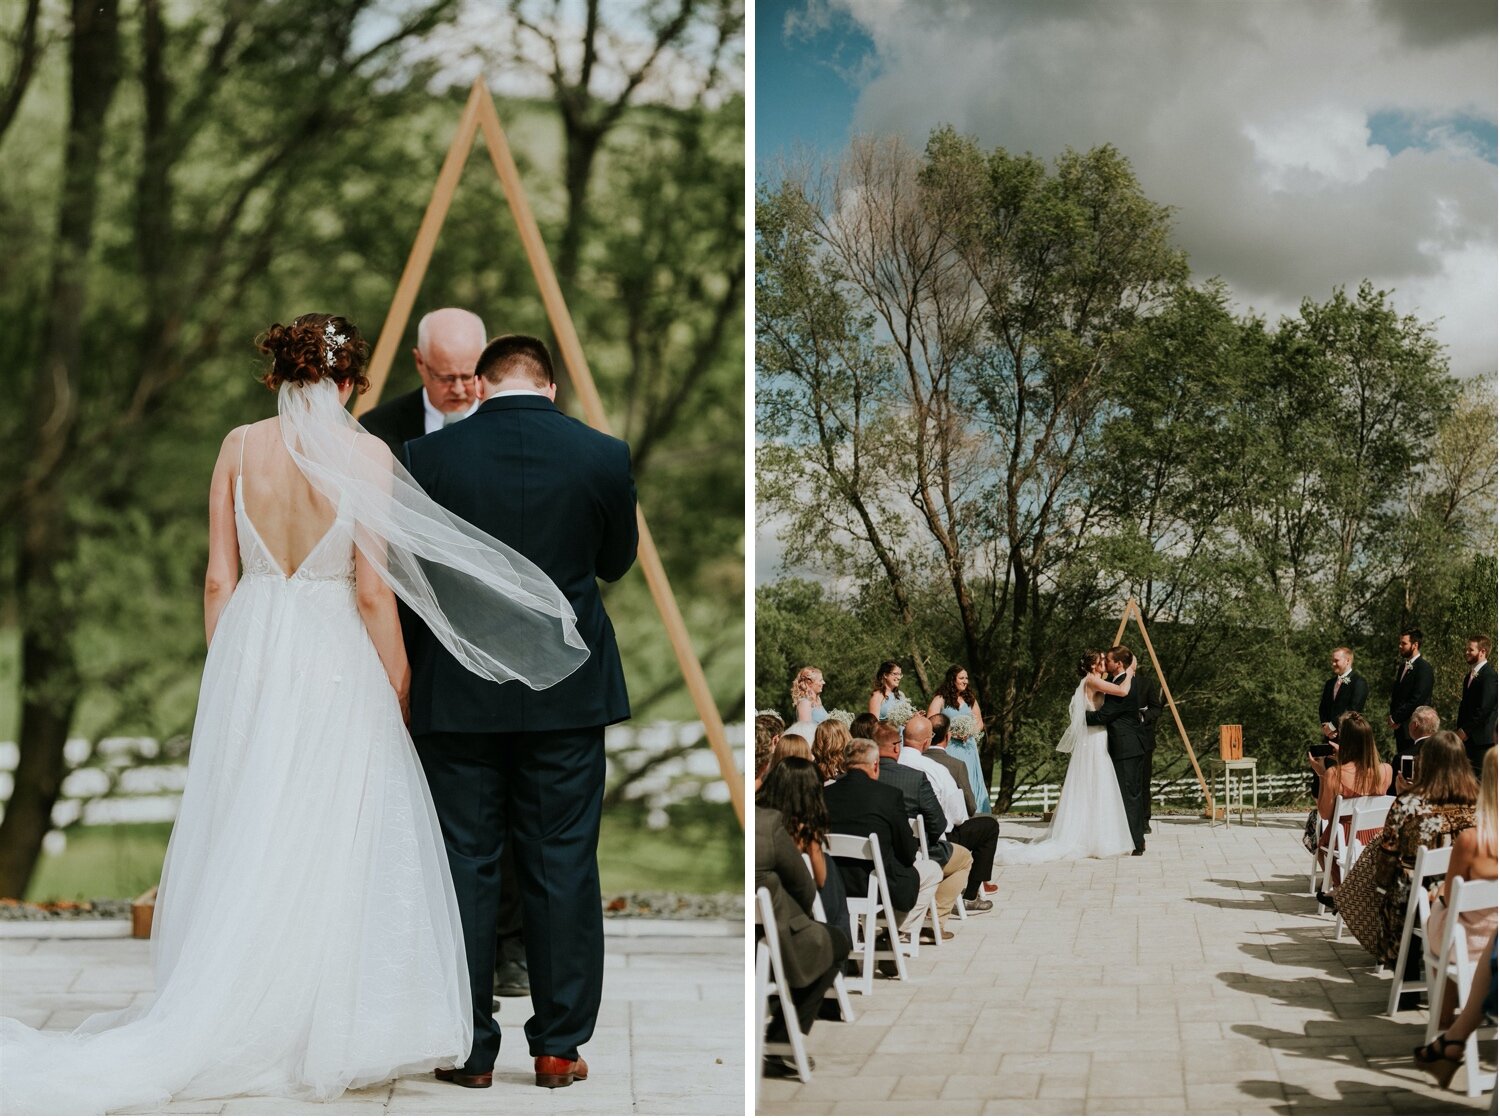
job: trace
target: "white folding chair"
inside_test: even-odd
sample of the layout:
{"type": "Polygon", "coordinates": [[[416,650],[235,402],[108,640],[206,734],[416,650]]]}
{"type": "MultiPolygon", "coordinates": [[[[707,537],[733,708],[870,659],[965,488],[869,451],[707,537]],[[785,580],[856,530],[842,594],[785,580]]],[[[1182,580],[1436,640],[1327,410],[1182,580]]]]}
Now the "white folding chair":
{"type": "Polygon", "coordinates": [[[905,960],[908,951],[901,937],[895,910],[890,898],[877,836],[873,834],[863,837],[830,833],[824,840],[825,853],[830,857],[870,863],[868,888],[865,896],[848,898],[853,940],[852,956],[862,955],[861,982],[857,989],[866,996],[872,995],[876,961],[883,959],[893,960],[899,980],[907,979],[905,960]],[[876,938],[883,919],[892,947],[888,950],[877,950],[876,938]]]}
{"type": "MultiPolygon", "coordinates": [[[[769,998],[777,990],[771,976],[771,960],[769,947],[763,939],[756,944],[755,975],[756,1020],[758,1024],[755,1033],[754,1066],[756,1070],[756,1095],[758,1100],[761,1071],[766,1053],[766,1030],[770,1019],[769,998]]],[[[759,894],[757,894],[757,906],[759,903],[759,894]]]]}
{"type": "MultiPolygon", "coordinates": [[[[918,841],[920,854],[923,859],[930,859],[930,849],[925,830],[925,817],[919,813],[909,820],[914,835],[918,841]]],[[[927,906],[927,913],[924,919],[930,919],[936,945],[942,945],[942,931],[935,893],[927,906]]],[[[919,934],[913,936],[913,945],[912,956],[916,958],[919,953],[919,934]]]]}
{"type": "MultiPolygon", "coordinates": [[[[1350,815],[1350,836],[1343,846],[1340,863],[1340,880],[1346,880],[1363,851],[1364,845],[1358,837],[1361,832],[1383,827],[1389,811],[1389,804],[1375,803],[1371,805],[1356,807],[1350,815]]],[[[1335,940],[1341,942],[1343,929],[1342,916],[1336,913],[1335,928],[1335,940]]],[[[1368,800],[1385,800],[1389,797],[1373,797],[1368,800]]],[[[1360,800],[1353,800],[1357,805],[1360,800]]]]}
{"type": "Polygon", "coordinates": [[[1425,846],[1419,846],[1416,854],[1402,936],[1394,969],[1387,1011],[1387,1015],[1396,1015],[1401,994],[1417,989],[1426,990],[1425,960],[1426,956],[1425,927],[1430,914],[1430,904],[1425,878],[1446,875],[1452,851],[1450,847],[1430,849],[1425,846]],[[1421,949],[1425,972],[1419,979],[1407,980],[1403,977],[1414,936],[1423,941],[1421,949]]]}
{"type": "Polygon", "coordinates": [[[763,944],[767,949],[770,972],[769,980],[757,995],[765,1006],[760,1022],[762,1037],[762,1062],[765,1055],[791,1055],[800,1080],[805,1083],[810,1080],[811,1069],[789,982],[785,974],[771,893],[765,887],[757,890],[757,908],[764,934],[763,944]],[[769,999],[772,993],[778,996],[780,1012],[789,1038],[787,1042],[771,1042],[764,1039],[764,1032],[770,1018],[769,999]]]}
{"type": "MultiPolygon", "coordinates": [[[[854,1015],[844,976],[841,969],[835,976],[833,983],[825,995],[825,1000],[832,998],[837,1002],[842,1020],[847,1023],[853,1021],[854,1015]]],[[[826,924],[828,920],[821,896],[815,893],[812,913],[815,919],[826,924]]],[[[805,852],[802,856],[811,877],[816,881],[810,857],[805,852]]],[[[837,867],[828,862],[825,872],[832,873],[838,872],[837,867]]]]}
{"type": "MultiPolygon", "coordinates": [[[[1350,797],[1337,796],[1335,800],[1332,816],[1335,825],[1330,828],[1328,843],[1326,847],[1320,845],[1319,849],[1324,855],[1320,862],[1318,853],[1314,853],[1314,862],[1309,891],[1316,897],[1318,892],[1325,891],[1332,878],[1332,867],[1343,858],[1347,844],[1342,823],[1345,819],[1350,819],[1355,811],[1364,808],[1382,808],[1387,814],[1395,797],[1384,796],[1350,797]]],[[[1322,903],[1318,902],[1316,911],[1320,916],[1325,912],[1322,903]]],[[[1327,825],[1325,819],[1319,826],[1327,825]]]]}
{"type": "MultiPolygon", "coordinates": [[[[1468,999],[1478,961],[1469,959],[1465,929],[1460,918],[1464,913],[1491,910],[1497,908],[1497,882],[1493,880],[1465,881],[1460,876],[1449,883],[1447,908],[1437,952],[1426,956],[1429,1005],[1429,1017],[1425,1040],[1430,1043],[1441,1030],[1440,1022],[1446,982],[1451,981],[1456,985],[1458,1006],[1463,1006],[1468,999]]],[[[1495,1086],[1496,1075],[1481,1071],[1478,1055],[1478,1030],[1471,1032],[1464,1045],[1465,1090],[1468,1097],[1476,1097],[1495,1086]]]]}

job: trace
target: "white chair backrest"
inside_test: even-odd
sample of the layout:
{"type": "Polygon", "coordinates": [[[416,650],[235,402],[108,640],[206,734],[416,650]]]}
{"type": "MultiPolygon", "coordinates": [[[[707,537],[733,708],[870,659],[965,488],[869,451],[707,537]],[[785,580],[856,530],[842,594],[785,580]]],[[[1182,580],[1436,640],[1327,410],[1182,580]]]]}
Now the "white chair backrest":
{"type": "MultiPolygon", "coordinates": [[[[1356,807],[1351,814],[1350,832],[1352,840],[1359,832],[1383,827],[1389,812],[1389,804],[1373,804],[1373,805],[1356,807]]],[[[1378,799],[1387,799],[1387,797],[1378,797],[1378,799]]],[[[1351,801],[1356,804],[1360,801],[1351,801]]]]}
{"type": "MultiPolygon", "coordinates": [[[[1452,854],[1452,846],[1432,848],[1424,846],[1419,846],[1414,864],[1413,881],[1440,875],[1446,875],[1452,854]]],[[[1426,890],[1420,890],[1425,894],[1426,890]]]]}
{"type": "MultiPolygon", "coordinates": [[[[820,893],[815,892],[812,910],[813,918],[821,922],[827,923],[826,910],[820,893]]],[[[816,887],[816,877],[810,855],[804,852],[801,857],[816,887]]]]}
{"type": "Polygon", "coordinates": [[[826,853],[831,856],[853,860],[874,861],[875,855],[869,836],[858,836],[833,833],[829,833],[825,838],[823,845],[826,853]]]}
{"type": "Polygon", "coordinates": [[[923,815],[919,813],[909,820],[914,837],[918,840],[920,854],[922,858],[929,858],[929,848],[925,828],[925,820],[923,815]]]}
{"type": "Polygon", "coordinates": [[[1449,908],[1455,915],[1466,912],[1487,910],[1497,908],[1497,897],[1500,897],[1500,882],[1494,879],[1466,881],[1460,877],[1454,879],[1449,889],[1449,908]]]}

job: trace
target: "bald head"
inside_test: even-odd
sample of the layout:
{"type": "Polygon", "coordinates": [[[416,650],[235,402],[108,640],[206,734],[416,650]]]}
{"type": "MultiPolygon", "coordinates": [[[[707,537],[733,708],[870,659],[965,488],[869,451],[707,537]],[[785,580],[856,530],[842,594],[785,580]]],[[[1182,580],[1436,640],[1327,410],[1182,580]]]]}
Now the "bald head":
{"type": "Polygon", "coordinates": [[[475,368],[487,341],[484,325],[480,317],[468,310],[450,307],[429,312],[419,320],[414,358],[429,399],[437,409],[446,413],[464,410],[475,400],[475,368]]]}
{"type": "Polygon", "coordinates": [[[903,738],[904,744],[924,753],[932,741],[932,724],[926,716],[919,714],[912,717],[905,725],[903,732],[903,738]]]}

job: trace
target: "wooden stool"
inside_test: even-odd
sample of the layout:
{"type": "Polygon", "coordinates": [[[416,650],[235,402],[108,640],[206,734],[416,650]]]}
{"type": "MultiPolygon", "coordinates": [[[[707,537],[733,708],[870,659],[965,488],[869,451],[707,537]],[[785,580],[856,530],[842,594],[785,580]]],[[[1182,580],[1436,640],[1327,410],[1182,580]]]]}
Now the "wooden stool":
{"type": "Polygon", "coordinates": [[[1258,827],[1258,782],[1257,759],[1252,757],[1241,757],[1234,760],[1223,760],[1224,786],[1223,809],[1225,827],[1229,826],[1231,806],[1230,786],[1231,782],[1231,773],[1235,774],[1234,784],[1236,793],[1235,804],[1238,808],[1240,825],[1244,825],[1244,806],[1245,774],[1248,770],[1252,793],[1252,816],[1254,825],[1258,827]]]}

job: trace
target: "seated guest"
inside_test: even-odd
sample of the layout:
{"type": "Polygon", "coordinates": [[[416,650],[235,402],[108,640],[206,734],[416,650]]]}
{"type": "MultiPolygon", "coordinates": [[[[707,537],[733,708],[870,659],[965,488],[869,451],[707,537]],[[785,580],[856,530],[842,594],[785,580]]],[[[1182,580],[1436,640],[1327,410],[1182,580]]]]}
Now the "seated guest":
{"type": "MultiPolygon", "coordinates": [[[[948,838],[971,851],[972,859],[966,887],[963,894],[968,912],[985,912],[993,908],[993,902],[979,898],[980,888],[991,877],[998,840],[998,822],[990,815],[971,817],[961,812],[961,819],[948,830],[948,838]]],[[[956,807],[963,808],[963,802],[953,777],[939,761],[926,755],[930,745],[932,734],[931,723],[925,716],[916,715],[904,727],[904,743],[900,755],[900,764],[917,768],[933,780],[935,791],[941,779],[952,788],[952,795],[959,797],[956,807]]]]}
{"type": "Polygon", "coordinates": [[[1429,1044],[1414,1049],[1414,1058],[1417,1065],[1433,1075],[1441,1088],[1446,1088],[1464,1059],[1464,1049],[1468,1037],[1483,1024],[1486,1017],[1495,1018],[1497,1011],[1497,939],[1493,933],[1479,956],[1469,995],[1462,1010],[1454,1021],[1429,1044]]]}
{"type": "MultiPolygon", "coordinates": [[[[1360,713],[1350,711],[1341,716],[1337,738],[1337,752],[1322,761],[1308,754],[1309,764],[1319,779],[1318,812],[1323,822],[1321,848],[1326,854],[1334,824],[1331,819],[1337,797],[1380,796],[1391,781],[1391,766],[1379,760],[1373,729],[1360,713]]],[[[1331,867],[1331,881],[1335,887],[1340,881],[1340,867],[1336,864],[1331,867]]],[[[1379,832],[1376,828],[1360,834],[1360,841],[1365,844],[1379,832]]],[[[1326,906],[1332,900],[1326,894],[1319,898],[1326,906]]],[[[1348,819],[1341,824],[1348,839],[1348,819]]]]}
{"type": "MultiPolygon", "coordinates": [[[[965,803],[970,815],[985,814],[976,812],[977,805],[970,783],[970,773],[967,765],[948,751],[949,718],[945,715],[938,714],[929,717],[933,729],[932,742],[925,751],[925,756],[942,764],[953,775],[965,797],[965,803]]],[[[986,880],[981,887],[982,893],[995,893],[999,886],[986,880]]],[[[976,851],[976,864],[979,857],[976,851]]]]}
{"type": "Polygon", "coordinates": [[[755,722],[755,788],[759,789],[761,781],[772,762],[776,747],[785,725],[777,715],[764,713],[756,715],[755,722]]]}
{"type": "MultiPolygon", "coordinates": [[[[905,800],[900,790],[879,781],[880,766],[877,745],[869,739],[854,738],[848,743],[843,760],[844,774],[823,790],[830,831],[864,838],[874,833],[879,844],[887,882],[901,931],[909,932],[918,924],[944,876],[936,862],[919,857],[919,849],[906,813],[905,800]]],[[[869,864],[836,859],[848,896],[865,897],[869,888],[869,864]]]]}
{"type": "MultiPolygon", "coordinates": [[[[1358,887],[1367,894],[1356,902],[1368,905],[1373,894],[1379,913],[1374,928],[1363,929],[1352,920],[1348,924],[1351,932],[1381,964],[1393,964],[1399,949],[1417,847],[1425,845],[1430,849],[1448,845],[1456,834],[1474,826],[1474,808],[1479,789],[1460,740],[1452,732],[1440,731],[1426,740],[1416,761],[1416,777],[1407,793],[1396,799],[1381,833],[1361,857],[1374,860],[1369,875],[1362,875],[1358,887]]],[[[1356,885],[1352,876],[1349,885],[1340,888],[1337,898],[1356,885]]]]}
{"type": "Polygon", "coordinates": [[[756,798],[757,805],[778,811],[798,849],[810,859],[815,884],[823,901],[826,922],[849,933],[846,893],[839,873],[828,873],[822,843],[828,832],[828,821],[821,776],[815,764],[804,758],[791,756],[774,763],[766,776],[756,798]]]}
{"type": "Polygon", "coordinates": [[[812,757],[811,747],[807,738],[789,731],[780,737],[773,752],[771,763],[772,770],[783,760],[790,757],[796,757],[811,761],[812,757]]]}
{"type": "Polygon", "coordinates": [[[876,715],[868,712],[861,712],[853,717],[849,727],[851,739],[862,739],[874,740],[874,732],[880,721],[876,715]]]}
{"type": "MultiPolygon", "coordinates": [[[[1411,752],[1408,756],[1413,764],[1422,744],[1440,729],[1440,721],[1436,710],[1430,706],[1419,706],[1413,712],[1406,728],[1407,739],[1410,743],[1411,752]]],[[[1396,768],[1388,794],[1397,795],[1403,794],[1410,789],[1412,782],[1402,775],[1400,768],[1402,757],[1399,753],[1393,762],[1396,768]]]]}
{"type": "Polygon", "coordinates": [[[967,814],[971,816],[977,813],[977,807],[967,767],[947,751],[949,728],[949,718],[942,714],[929,715],[931,727],[931,742],[925,753],[926,757],[941,764],[954,779],[963,797],[967,814]]]}
{"type": "MultiPolygon", "coordinates": [[[[1441,948],[1441,935],[1448,918],[1446,902],[1452,882],[1461,877],[1465,881],[1497,879],[1497,827],[1500,823],[1497,810],[1497,770],[1496,749],[1492,746],[1487,751],[1483,761],[1473,827],[1459,832],[1453,841],[1448,870],[1444,882],[1435,887],[1425,940],[1428,950],[1434,953],[1441,948]]],[[[1477,960],[1497,931],[1497,909],[1488,909],[1460,914],[1469,960],[1477,960]]],[[[1449,981],[1439,1023],[1445,1027],[1453,1019],[1457,996],[1456,986],[1449,981]]]]}
{"type": "Polygon", "coordinates": [[[812,742],[812,756],[825,782],[830,782],[842,774],[844,753],[851,736],[847,726],[835,719],[829,719],[819,724],[812,742]]]}
{"type": "Polygon", "coordinates": [[[919,770],[928,780],[943,811],[947,825],[945,830],[950,831],[969,819],[962,793],[952,776],[942,765],[925,757],[924,752],[931,739],[931,724],[924,715],[915,715],[902,729],[902,745],[898,760],[902,765],[919,770]],[[912,739],[921,740],[922,749],[915,748],[912,739]]]}
{"type": "Polygon", "coordinates": [[[968,848],[948,840],[946,816],[924,772],[901,764],[899,759],[901,750],[900,733],[895,727],[882,723],[876,727],[875,740],[880,753],[879,782],[897,787],[902,793],[908,819],[921,815],[928,845],[928,856],[943,869],[943,881],[936,891],[937,908],[944,938],[951,938],[952,933],[946,931],[946,922],[967,882],[967,875],[973,860],[968,848]]]}
{"type": "MultiPolygon", "coordinates": [[[[769,890],[777,924],[782,962],[792,991],[795,1011],[803,1034],[809,1032],[828,991],[848,956],[851,942],[842,930],[815,920],[812,915],[815,886],[801,855],[778,812],[757,805],[755,812],[755,887],[769,890]]],[[[795,1065],[785,1057],[767,1057],[761,1073],[771,1076],[796,1075],[795,1065]]],[[[778,1015],[766,1035],[772,1043],[787,1040],[783,1015],[778,1015]]]]}

